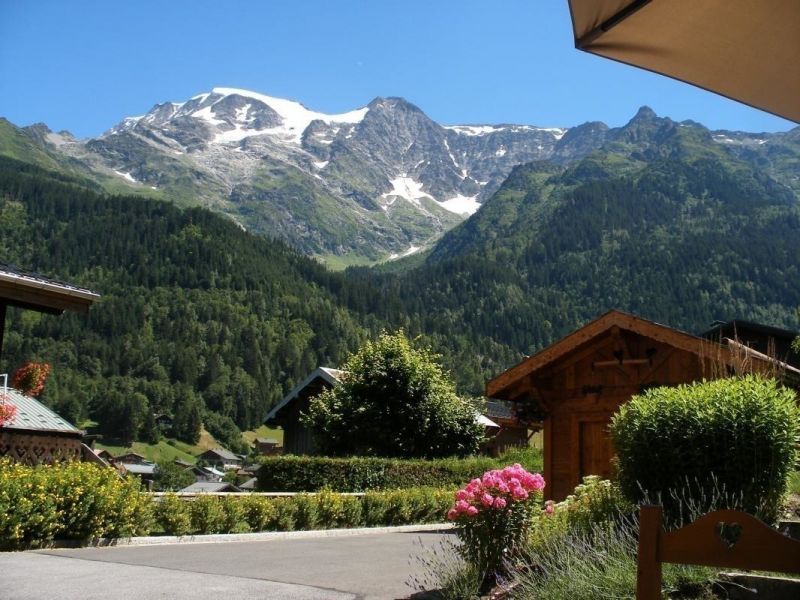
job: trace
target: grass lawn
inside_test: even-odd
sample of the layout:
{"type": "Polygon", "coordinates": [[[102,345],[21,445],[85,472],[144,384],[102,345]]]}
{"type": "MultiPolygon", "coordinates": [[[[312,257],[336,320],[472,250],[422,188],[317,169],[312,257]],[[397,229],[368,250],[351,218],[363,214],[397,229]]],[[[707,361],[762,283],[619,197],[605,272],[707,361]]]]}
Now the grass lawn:
{"type": "Polygon", "coordinates": [[[157,444],[148,444],[141,442],[134,442],[131,446],[115,445],[110,439],[108,444],[96,443],[97,448],[108,450],[111,454],[116,456],[130,452],[135,452],[154,462],[161,460],[167,460],[171,461],[178,458],[191,463],[195,463],[198,455],[207,450],[221,446],[206,429],[202,429],[199,442],[194,445],[172,439],[168,440],[162,440],[157,444]]]}
{"type": "Polygon", "coordinates": [[[282,446],[283,442],[283,429],[273,429],[263,425],[255,430],[242,432],[243,437],[249,444],[253,444],[255,439],[258,437],[263,438],[269,438],[276,439],[282,446]]]}
{"type": "MultiPolygon", "coordinates": [[[[130,452],[138,453],[153,462],[164,460],[172,461],[177,458],[192,463],[197,462],[197,456],[207,450],[223,446],[210,433],[203,428],[200,435],[200,439],[197,444],[192,445],[173,439],[163,439],[157,444],[152,445],[141,442],[135,442],[129,446],[115,444],[113,440],[107,440],[107,443],[96,443],[97,449],[106,449],[113,455],[117,456],[130,452]]],[[[257,437],[276,439],[281,445],[283,441],[283,430],[269,428],[264,425],[254,430],[242,432],[243,438],[251,445],[257,437]]]]}

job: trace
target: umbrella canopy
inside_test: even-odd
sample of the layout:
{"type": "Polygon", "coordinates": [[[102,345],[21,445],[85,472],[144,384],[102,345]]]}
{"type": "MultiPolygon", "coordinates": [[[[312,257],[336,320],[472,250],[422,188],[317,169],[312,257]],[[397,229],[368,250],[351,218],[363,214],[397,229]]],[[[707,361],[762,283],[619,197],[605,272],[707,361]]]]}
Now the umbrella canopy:
{"type": "Polygon", "coordinates": [[[671,77],[800,123],[800,0],[569,0],[576,48],[671,77]]]}

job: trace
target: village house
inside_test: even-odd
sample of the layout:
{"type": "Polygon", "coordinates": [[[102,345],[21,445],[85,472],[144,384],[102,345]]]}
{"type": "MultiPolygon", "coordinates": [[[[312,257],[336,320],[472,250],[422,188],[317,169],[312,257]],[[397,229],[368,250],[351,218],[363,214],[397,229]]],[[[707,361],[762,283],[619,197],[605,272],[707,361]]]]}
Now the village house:
{"type": "Polygon", "coordinates": [[[198,459],[203,461],[207,464],[225,470],[235,470],[241,468],[244,462],[243,458],[224,448],[215,448],[206,451],[198,456],[198,459]]]}
{"type": "Polygon", "coordinates": [[[233,484],[225,482],[208,482],[198,481],[182,489],[178,490],[181,493],[209,493],[232,492],[240,492],[241,490],[233,484]]]}
{"type": "Polygon", "coordinates": [[[254,446],[257,453],[263,456],[267,456],[280,454],[283,449],[278,440],[271,438],[265,438],[257,437],[254,442],[254,446]]]}
{"type": "Polygon", "coordinates": [[[2,387],[0,393],[5,401],[16,407],[16,414],[0,430],[0,457],[8,457],[15,461],[27,464],[49,463],[61,460],[79,460],[96,458],[93,451],[83,444],[84,432],[80,430],[34,398],[27,396],[12,388],[2,387]]]}
{"type": "Polygon", "coordinates": [[[484,452],[492,456],[497,456],[515,447],[528,446],[532,435],[538,430],[538,425],[531,429],[516,417],[513,403],[501,400],[490,400],[485,403],[483,418],[487,419],[493,426],[486,428],[486,440],[481,448],[484,452]]]}
{"type": "Polygon", "coordinates": [[[318,367],[293,389],[274,407],[269,411],[265,418],[265,424],[271,427],[281,427],[284,432],[284,453],[301,455],[306,454],[313,454],[315,447],[311,431],[300,422],[300,415],[308,410],[310,403],[310,399],[325,390],[336,387],[344,371],[330,368],[318,367]]]}
{"type": "Polygon", "coordinates": [[[487,383],[486,394],[490,398],[514,402],[516,416],[533,428],[542,426],[544,437],[544,476],[547,482],[546,498],[557,500],[564,499],[587,474],[610,477],[613,449],[608,430],[610,418],[621,404],[650,387],[681,384],[723,376],[742,367],[779,376],[792,385],[800,384],[800,370],[726,336],[727,329],[717,328],[703,336],[697,336],[618,311],[612,310],[497,376],[487,383]]]}
{"type": "MultiPolygon", "coordinates": [[[[38,401],[7,386],[7,376],[4,375],[3,387],[4,401],[16,406],[16,415],[0,429],[0,455],[29,464],[33,464],[64,459],[86,460],[103,462],[83,441],[84,433],[38,401]]],[[[0,356],[2,354],[7,308],[12,307],[59,315],[68,310],[86,314],[91,304],[100,297],[89,290],[0,263],[0,356]]]]}

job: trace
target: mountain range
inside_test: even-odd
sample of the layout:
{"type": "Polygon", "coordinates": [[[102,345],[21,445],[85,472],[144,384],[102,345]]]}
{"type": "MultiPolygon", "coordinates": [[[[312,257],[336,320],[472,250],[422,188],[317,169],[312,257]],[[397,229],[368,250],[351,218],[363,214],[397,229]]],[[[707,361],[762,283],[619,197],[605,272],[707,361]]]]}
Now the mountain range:
{"type": "MultiPolygon", "coordinates": [[[[359,200],[326,192],[332,208],[323,214],[346,219],[349,199],[359,207],[354,214],[382,217],[398,228],[402,209],[425,225],[423,210],[448,215],[425,250],[376,266],[332,272],[307,256],[338,248],[304,245],[312,234],[325,241],[317,219],[322,191],[335,186],[324,172],[357,156],[392,156],[416,120],[420,148],[443,138],[458,162],[457,141],[475,145],[522,134],[509,126],[471,126],[469,134],[438,126],[402,101],[385,100],[407,116],[385,116],[381,135],[356,131],[377,127],[378,107],[329,119],[297,117],[295,131],[266,111],[251,123],[256,135],[238,121],[206,127],[204,114],[224,123],[223,106],[216,112],[213,96],[195,98],[190,116],[173,116],[181,108],[167,106],[162,126],[131,119],[96,140],[76,141],[41,126],[22,128],[0,121],[0,260],[84,285],[103,294],[88,316],[49,317],[11,309],[0,371],[9,371],[25,360],[47,360],[55,367],[44,400],[72,420],[92,419],[106,435],[148,440],[148,414],[203,415],[206,426],[231,433],[258,424],[265,411],[319,364],[337,366],[366,339],[398,327],[439,353],[463,392],[477,394],[489,378],[612,307],[692,332],[704,331],[714,320],[748,319],[780,327],[798,328],[800,299],[800,128],[777,134],[714,132],[694,122],[675,122],[644,107],[622,128],[589,122],[558,133],[526,130],[552,139],[549,155],[514,165],[474,199],[481,208],[465,219],[442,206],[451,192],[429,172],[412,175],[423,191],[439,189],[439,201],[392,196],[396,171],[377,161],[349,171],[379,187],[359,200]],[[236,144],[257,145],[284,157],[244,159],[274,169],[258,179],[261,198],[252,205],[286,227],[259,230],[212,202],[202,185],[180,189],[146,177],[163,168],[164,144],[184,168],[206,157],[210,169],[226,166],[225,157],[248,154],[236,144]],[[311,139],[330,127],[340,131],[317,136],[330,142],[319,179],[299,163],[311,139]],[[128,146],[149,151],[140,170],[107,160],[128,146]],[[163,133],[183,118],[198,128],[197,140],[168,141],[163,133]],[[283,222],[276,206],[293,209],[283,222]],[[308,121],[297,144],[296,129],[308,121]]],[[[378,259],[424,240],[411,237],[392,247],[391,229],[370,229],[364,221],[351,231],[332,229],[355,252],[357,238],[380,240],[379,246],[357,246],[378,259]]],[[[477,159],[469,177],[487,182],[477,159]]]]}
{"type": "Polygon", "coordinates": [[[157,104],[145,115],[126,118],[97,138],[77,140],[67,132],[54,133],[42,123],[22,128],[0,119],[0,153],[93,181],[100,190],[167,199],[183,206],[202,206],[226,215],[251,232],[282,239],[305,254],[332,257],[340,264],[368,263],[410,255],[433,246],[441,236],[468,217],[493,196],[516,165],[538,160],[566,166],[601,151],[629,156],[635,161],[702,153],[755,166],[800,194],[799,130],[776,134],[711,131],[692,121],[679,123],[657,116],[645,106],[623,127],[613,128],[596,121],[569,128],[522,125],[440,125],[403,98],[376,98],[365,106],[343,114],[329,115],[314,111],[297,102],[239,89],[217,88],[184,101],[157,104]]]}

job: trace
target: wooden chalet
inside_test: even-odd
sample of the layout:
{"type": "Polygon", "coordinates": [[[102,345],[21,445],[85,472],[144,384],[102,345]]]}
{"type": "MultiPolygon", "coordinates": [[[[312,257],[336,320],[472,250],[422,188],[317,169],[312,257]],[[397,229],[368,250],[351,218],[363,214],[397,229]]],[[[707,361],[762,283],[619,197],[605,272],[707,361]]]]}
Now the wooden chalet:
{"type": "Polygon", "coordinates": [[[14,405],[17,409],[15,416],[0,428],[0,457],[6,457],[16,462],[32,465],[67,460],[97,459],[93,451],[83,444],[83,432],[32,397],[27,396],[12,388],[0,388],[0,393],[5,401],[14,405]]]}
{"type": "Polygon", "coordinates": [[[527,446],[530,441],[531,432],[538,428],[538,424],[529,430],[528,425],[517,418],[513,403],[501,400],[490,400],[486,402],[481,419],[485,419],[493,425],[486,427],[486,440],[482,446],[482,450],[492,456],[496,456],[514,447],[527,446]]]}
{"type": "Polygon", "coordinates": [[[236,454],[224,448],[215,448],[207,450],[198,456],[198,459],[203,461],[210,465],[227,470],[240,469],[244,462],[242,456],[236,454]]]}
{"type": "Polygon", "coordinates": [[[531,424],[542,423],[544,436],[544,476],[547,482],[546,498],[557,500],[564,499],[587,474],[609,477],[613,450],[608,430],[609,419],[621,404],[650,387],[681,384],[723,376],[746,360],[752,369],[779,375],[790,382],[800,382],[800,370],[775,360],[727,337],[715,341],[687,333],[618,311],[612,310],[494,378],[487,384],[486,395],[490,398],[515,402],[517,416],[531,424]]]}
{"type": "Polygon", "coordinates": [[[311,431],[300,422],[300,414],[308,410],[310,403],[310,399],[325,390],[336,386],[344,372],[336,369],[322,367],[318,367],[293,389],[274,407],[269,411],[265,418],[265,424],[271,427],[280,426],[284,432],[283,451],[287,454],[313,454],[315,446],[311,431]]]}

